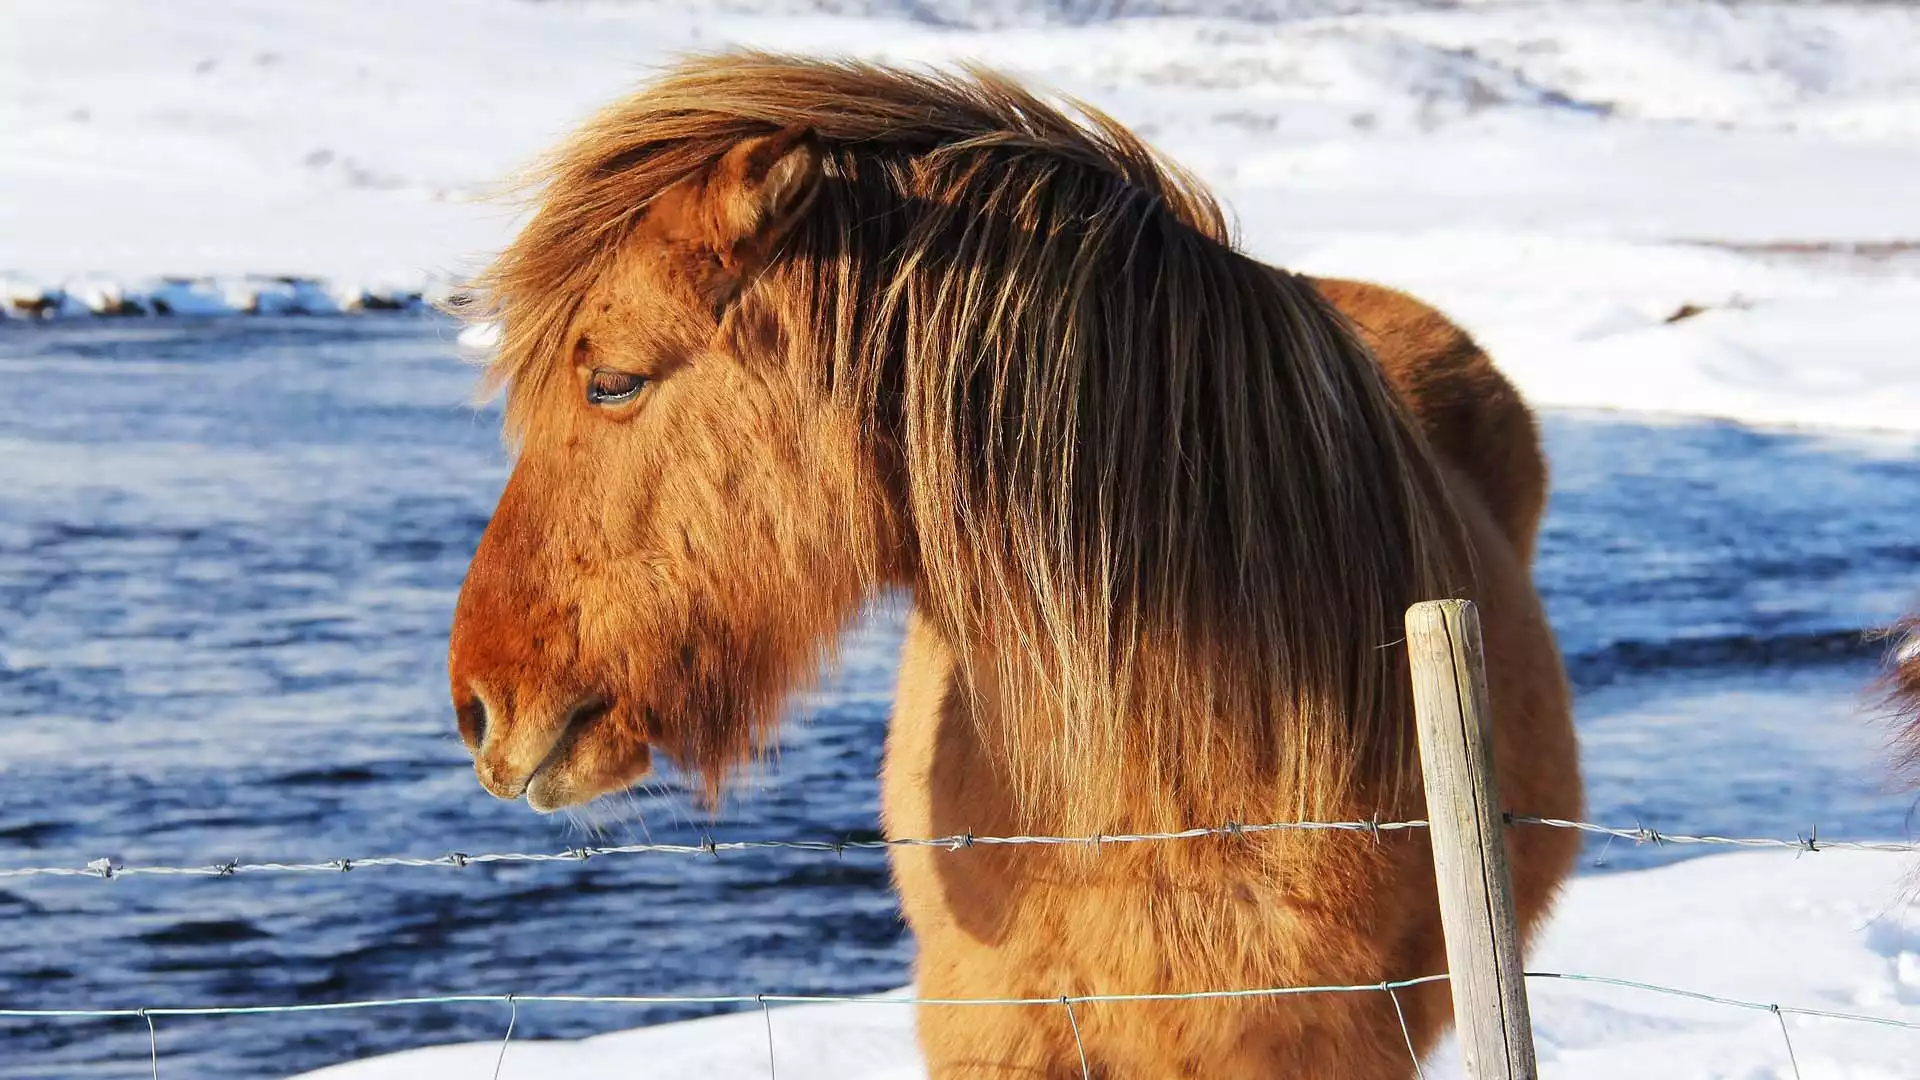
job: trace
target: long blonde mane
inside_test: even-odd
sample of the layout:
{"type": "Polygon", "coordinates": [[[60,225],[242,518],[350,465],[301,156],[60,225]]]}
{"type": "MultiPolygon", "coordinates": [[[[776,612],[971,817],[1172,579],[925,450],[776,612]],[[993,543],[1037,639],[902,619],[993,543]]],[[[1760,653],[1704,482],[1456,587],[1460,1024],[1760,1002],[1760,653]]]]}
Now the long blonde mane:
{"type": "Polygon", "coordinates": [[[505,323],[491,377],[517,391],[566,366],[564,346],[577,303],[657,195],[708,167],[739,140],[797,126],[812,129],[823,149],[826,181],[778,256],[740,302],[770,313],[816,367],[820,387],[863,417],[860,452],[897,467],[911,520],[918,604],[954,645],[970,687],[1002,718],[1006,762],[1025,807],[1079,827],[1385,809],[1404,788],[1411,755],[1400,614],[1411,601],[1449,593],[1451,514],[1431,456],[1370,356],[1306,281],[1237,253],[1215,201],[1111,119],[1082,106],[1076,118],[993,73],[933,74],[738,52],[690,61],[592,120],[544,169],[537,216],[476,285],[477,315],[505,323]]]}

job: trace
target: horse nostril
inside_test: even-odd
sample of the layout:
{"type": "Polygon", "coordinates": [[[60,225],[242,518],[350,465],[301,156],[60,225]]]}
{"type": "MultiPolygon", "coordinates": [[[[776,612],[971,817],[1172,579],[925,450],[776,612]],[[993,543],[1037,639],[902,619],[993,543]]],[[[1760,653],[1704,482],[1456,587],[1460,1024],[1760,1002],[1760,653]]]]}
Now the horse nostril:
{"type": "Polygon", "coordinates": [[[476,693],[470,692],[469,696],[456,706],[458,729],[463,740],[471,752],[477,753],[484,742],[488,720],[487,708],[483,699],[476,693]]]}

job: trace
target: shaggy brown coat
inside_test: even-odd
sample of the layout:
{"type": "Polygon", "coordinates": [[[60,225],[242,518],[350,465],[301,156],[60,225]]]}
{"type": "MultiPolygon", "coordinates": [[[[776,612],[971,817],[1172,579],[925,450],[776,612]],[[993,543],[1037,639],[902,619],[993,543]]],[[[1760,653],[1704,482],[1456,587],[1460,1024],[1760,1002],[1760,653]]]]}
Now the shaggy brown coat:
{"type": "MultiPolygon", "coordinates": [[[[1417,599],[1465,594],[1483,607],[1500,779],[1509,804],[1544,816],[1577,817],[1581,792],[1564,675],[1527,572],[1546,482],[1532,415],[1471,340],[1431,309],[1377,286],[1300,278],[1237,253],[1213,199],[1114,122],[1086,108],[1077,120],[992,73],[943,76],[745,53],[690,62],[592,121],[550,164],[537,215],[477,287],[476,311],[505,325],[494,367],[521,456],[464,586],[450,647],[454,700],[483,785],[549,810],[625,787],[662,754],[702,777],[710,794],[770,739],[784,700],[812,676],[839,633],[879,590],[905,589],[913,602],[883,780],[884,823],[890,835],[1131,833],[1236,821],[1421,817],[1400,616],[1417,599]]],[[[1429,848],[1419,835],[1272,835],[1107,849],[900,849],[893,861],[927,996],[997,998],[1372,983],[1444,970],[1429,848]]],[[[919,1032],[934,1077],[1078,1077],[1081,1051],[1098,1077],[1404,1077],[1446,1024],[1444,987],[1402,993],[1408,1036],[1386,994],[1081,1006],[1079,1044],[1060,1010],[925,1008],[919,1032]]],[[[1535,829],[1511,837],[1521,919],[1535,925],[1578,846],[1571,834],[1535,829]]]]}

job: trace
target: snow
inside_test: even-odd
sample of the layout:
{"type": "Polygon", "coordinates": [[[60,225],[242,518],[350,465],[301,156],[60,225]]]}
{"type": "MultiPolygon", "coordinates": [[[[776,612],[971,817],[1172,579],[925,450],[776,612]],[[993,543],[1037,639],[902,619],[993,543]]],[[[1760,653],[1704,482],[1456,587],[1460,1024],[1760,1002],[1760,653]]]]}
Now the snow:
{"type": "MultiPolygon", "coordinates": [[[[1578,878],[1568,888],[1549,927],[1528,959],[1528,970],[1629,980],[1768,1005],[1869,1015],[1920,1024],[1920,907],[1911,899],[1915,863],[1905,855],[1827,850],[1813,855],[1767,852],[1716,855],[1648,871],[1578,878]]],[[[758,1080],[768,1074],[768,1025],[778,1074],[786,1079],[889,1080],[921,1077],[904,991],[866,1003],[788,1006],[626,1031],[576,1041],[512,1042],[505,1054],[501,1078],[567,1075],[572,1080],[625,1077],[640,1063],[653,1080],[758,1080]]],[[[1778,1017],[1771,1013],[1630,988],[1535,977],[1528,985],[1542,1076],[1550,1080],[1611,1080],[1636,1075],[1675,1080],[1754,1080],[1793,1077],[1778,1017]]],[[[1920,1030],[1788,1014],[1785,1022],[1803,1079],[1894,1080],[1911,1075],[1920,1055],[1920,1030]]],[[[503,1044],[488,1042],[418,1049],[309,1073],[304,1080],[428,1080],[489,1075],[503,1044]]],[[[1433,1080],[1458,1080],[1457,1046],[1449,1039],[1425,1062],[1425,1075],[1433,1080]]],[[[588,1007],[527,1003],[520,1009],[588,1007]]]]}
{"type": "Polygon", "coordinates": [[[1101,19],[1071,0],[735,0],[708,10],[645,0],[451,0],[306,2],[187,0],[161,6],[66,0],[0,10],[0,310],[48,317],[123,312],[292,312],[411,307],[478,265],[512,233],[519,209],[493,197],[507,178],[592,111],[680,52],[738,44],[913,62],[985,61],[1113,112],[1211,183],[1237,212],[1249,250],[1297,269],[1379,279],[1436,301],[1476,333],[1539,405],[1719,416],[1760,424],[1920,430],[1920,361],[1906,315],[1920,307],[1920,70],[1920,10],[1908,5],[1646,2],[1428,4],[1315,0],[1133,0],[1101,19]],[[1669,324],[1687,306],[1705,314],[1669,324]]]}

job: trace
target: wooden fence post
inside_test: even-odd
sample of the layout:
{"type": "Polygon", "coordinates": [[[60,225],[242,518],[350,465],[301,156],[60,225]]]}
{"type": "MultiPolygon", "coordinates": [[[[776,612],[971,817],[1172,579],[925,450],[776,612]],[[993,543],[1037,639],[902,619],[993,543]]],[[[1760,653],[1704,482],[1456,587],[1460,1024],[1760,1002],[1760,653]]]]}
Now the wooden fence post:
{"type": "Polygon", "coordinates": [[[1536,1080],[1537,1069],[1505,842],[1505,826],[1493,768],[1491,722],[1479,618],[1474,603],[1460,599],[1416,603],[1405,616],[1421,760],[1456,1024],[1469,1080],[1536,1080]]]}

